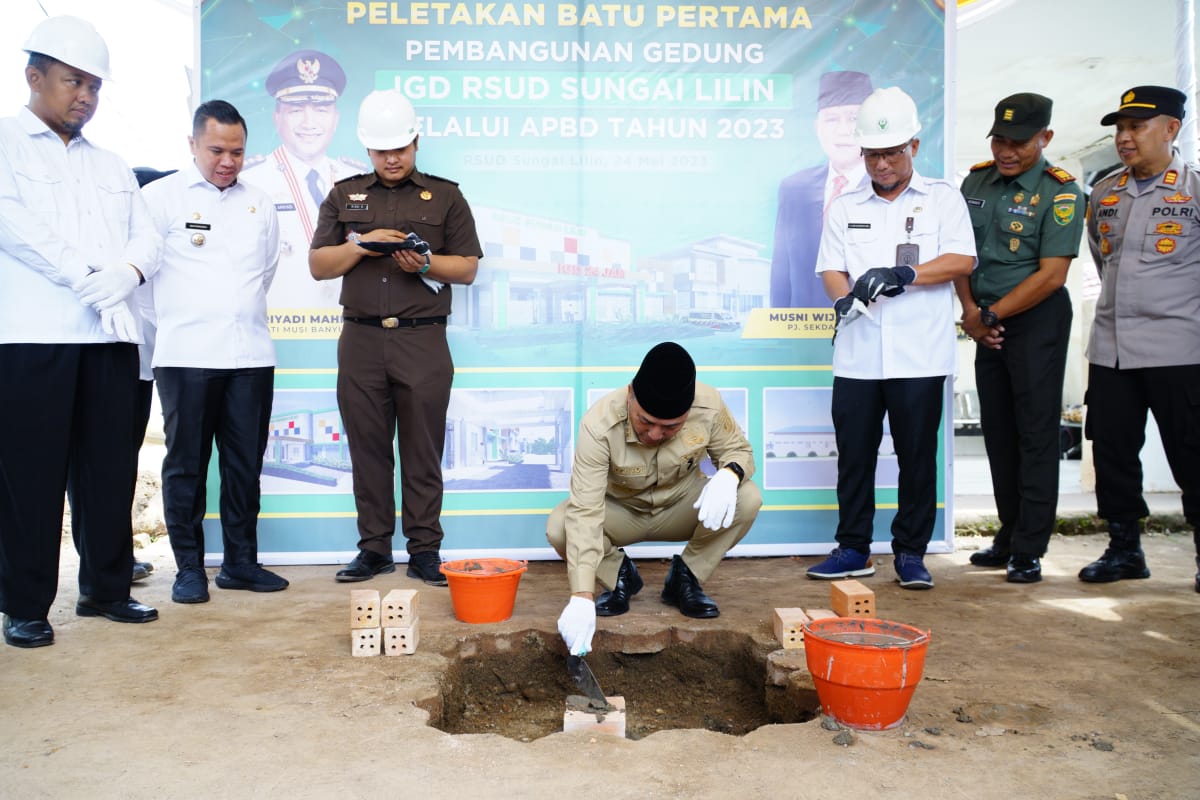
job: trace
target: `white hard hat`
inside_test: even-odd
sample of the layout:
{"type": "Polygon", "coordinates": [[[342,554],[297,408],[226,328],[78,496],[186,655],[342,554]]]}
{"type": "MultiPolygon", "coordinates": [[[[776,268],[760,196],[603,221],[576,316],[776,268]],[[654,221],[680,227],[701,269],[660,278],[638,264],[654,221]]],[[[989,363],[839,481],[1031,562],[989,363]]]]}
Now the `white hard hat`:
{"type": "Polygon", "coordinates": [[[75,16],[61,15],[46,18],[35,27],[23,47],[26,52],[43,54],[70,66],[94,75],[103,80],[110,80],[109,54],[106,43],[90,22],[75,16]]]}
{"type": "Polygon", "coordinates": [[[360,106],[358,118],[357,133],[360,142],[369,149],[380,150],[389,150],[403,148],[412,142],[418,135],[418,122],[416,112],[410,101],[397,90],[375,90],[365,97],[360,106]]]}
{"type": "Polygon", "coordinates": [[[905,144],[916,136],[921,129],[916,106],[912,98],[897,87],[877,88],[864,100],[859,109],[855,129],[856,142],[861,148],[874,149],[887,148],[905,144]]]}

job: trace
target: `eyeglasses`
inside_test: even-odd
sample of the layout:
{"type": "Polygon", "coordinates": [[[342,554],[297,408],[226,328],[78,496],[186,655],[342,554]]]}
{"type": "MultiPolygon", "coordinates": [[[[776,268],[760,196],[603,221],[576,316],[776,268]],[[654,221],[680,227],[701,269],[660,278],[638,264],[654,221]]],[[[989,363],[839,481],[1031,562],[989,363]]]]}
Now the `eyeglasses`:
{"type": "Polygon", "coordinates": [[[899,159],[908,149],[912,142],[912,139],[901,146],[885,150],[872,150],[860,149],[860,155],[865,161],[880,160],[885,160],[889,162],[893,162],[899,159]]]}

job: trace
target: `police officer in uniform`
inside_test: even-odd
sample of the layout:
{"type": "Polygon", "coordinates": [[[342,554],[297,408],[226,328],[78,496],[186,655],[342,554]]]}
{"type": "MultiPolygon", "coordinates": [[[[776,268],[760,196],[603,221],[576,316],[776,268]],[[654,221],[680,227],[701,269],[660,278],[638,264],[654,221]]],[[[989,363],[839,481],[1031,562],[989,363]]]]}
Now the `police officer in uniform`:
{"type": "MultiPolygon", "coordinates": [[[[1122,94],[1119,109],[1102,117],[1101,125],[1116,125],[1115,147],[1125,168],[1099,181],[1092,192],[1087,224],[1088,243],[1100,266],[1102,284],[1087,352],[1089,367],[1085,435],[1093,441],[1098,514],[1109,523],[1110,543],[1100,558],[1082,569],[1078,577],[1089,583],[1150,577],[1140,545],[1141,521],[1149,512],[1142,494],[1142,470],[1139,454],[1143,445],[1147,411],[1153,412],[1173,478],[1181,488],[1184,517],[1194,527],[1200,569],[1200,171],[1174,151],[1173,144],[1182,124],[1186,95],[1172,87],[1137,86],[1122,94]]],[[[1194,586],[1200,592],[1200,571],[1194,586]]]]}
{"type": "Polygon", "coordinates": [[[552,511],[547,523],[547,537],[554,550],[567,561],[571,597],[557,624],[569,651],[579,656],[589,651],[597,616],[616,616],[628,612],[630,599],[643,588],[643,580],[622,547],[651,539],[687,543],[681,555],[673,556],[661,597],[690,618],[718,617],[719,608],[700,588],[728,551],[746,536],[762,504],[761,490],[748,478],[755,472],[752,448],[714,388],[697,382],[695,364],[684,348],[673,342],[663,342],[649,350],[631,383],[602,397],[582,418],[571,475],[570,496],[552,511]],[[706,480],[699,465],[709,458],[717,472],[706,480]],[[609,590],[593,598],[597,581],[609,590]]]}
{"type": "Polygon", "coordinates": [[[408,99],[394,90],[371,92],[360,105],[357,131],[375,171],[337,182],[322,204],[310,255],[311,276],[321,281],[342,277],[341,299],[345,322],[338,344],[337,400],[348,437],[359,534],[359,555],[336,575],[338,581],[359,581],[393,571],[392,539],[396,524],[394,439],[401,462],[402,522],[409,558],[407,574],[433,585],[446,585],[440,570],[442,467],[446,415],[454,369],[446,338],[446,319],[451,310],[451,284],[472,284],[482,252],[471,211],[456,183],[417,171],[418,130],[416,113],[408,99]]]}
{"type": "Polygon", "coordinates": [[[981,408],[981,422],[1001,527],[991,547],[971,555],[972,565],[1007,568],[1008,582],[1031,583],[1041,580],[1040,557],[1044,554],[1055,525],[1059,478],[1059,442],[1063,385],[1073,307],[1064,284],[1071,261],[1078,253],[1083,221],[1083,194],[1071,175],[1047,162],[1042,152],[1054,136],[1050,125],[1052,100],[1039,94],[1021,93],[1004,98],[996,105],[994,124],[989,132],[994,160],[974,165],[962,186],[974,230],[979,260],[975,272],[954,282],[963,308],[962,329],[976,342],[975,373],[981,408]]]}
{"type": "Polygon", "coordinates": [[[270,194],[279,216],[281,239],[281,267],[267,299],[271,308],[335,307],[341,281],[313,282],[308,270],[308,249],[317,222],[319,205],[335,182],[367,170],[365,163],[345,158],[334,159],[326,155],[340,121],[337,104],[347,79],[338,62],[323,52],[301,49],[282,58],[272,69],[265,82],[266,91],[275,99],[274,123],[282,144],[268,155],[249,158],[239,180],[259,187],[270,194]]]}

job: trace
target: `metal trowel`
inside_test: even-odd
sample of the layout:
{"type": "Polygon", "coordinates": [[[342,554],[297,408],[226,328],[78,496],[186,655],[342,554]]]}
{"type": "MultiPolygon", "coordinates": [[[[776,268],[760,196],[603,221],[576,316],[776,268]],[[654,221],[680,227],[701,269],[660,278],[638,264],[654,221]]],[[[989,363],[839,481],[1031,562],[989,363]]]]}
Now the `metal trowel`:
{"type": "Polygon", "coordinates": [[[568,655],[567,660],[568,673],[580,690],[584,693],[584,697],[572,695],[567,698],[568,704],[590,713],[601,715],[613,710],[598,682],[582,656],[568,655]]]}

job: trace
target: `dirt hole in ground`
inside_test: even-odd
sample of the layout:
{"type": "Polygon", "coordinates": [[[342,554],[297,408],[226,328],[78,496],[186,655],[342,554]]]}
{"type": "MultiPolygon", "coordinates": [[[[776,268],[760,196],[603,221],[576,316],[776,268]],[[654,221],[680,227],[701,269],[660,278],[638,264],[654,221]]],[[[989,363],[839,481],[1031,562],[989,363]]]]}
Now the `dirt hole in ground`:
{"type": "MultiPolygon", "coordinates": [[[[766,677],[766,656],[773,648],[746,635],[727,631],[689,632],[682,638],[671,630],[657,637],[598,636],[586,660],[606,695],[624,697],[626,705],[626,737],[637,740],[661,730],[700,729],[741,736],[766,724],[804,722],[813,719],[818,705],[815,693],[794,686],[769,686],[766,677]]],[[[441,682],[441,696],[424,706],[431,712],[430,725],[451,734],[491,733],[526,742],[561,731],[567,696],[581,694],[566,672],[566,653],[558,636],[536,630],[500,636],[481,636],[465,640],[449,655],[451,663],[441,682]]]]}

